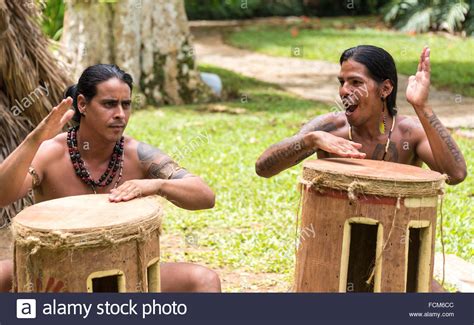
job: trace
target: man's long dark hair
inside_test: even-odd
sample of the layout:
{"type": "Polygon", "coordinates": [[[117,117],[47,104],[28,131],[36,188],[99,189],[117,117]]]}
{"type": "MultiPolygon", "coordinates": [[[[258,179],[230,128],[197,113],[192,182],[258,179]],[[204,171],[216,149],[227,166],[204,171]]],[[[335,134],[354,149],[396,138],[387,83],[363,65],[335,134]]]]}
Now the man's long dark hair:
{"type": "Polygon", "coordinates": [[[117,78],[123,81],[130,87],[131,92],[133,89],[133,80],[130,74],[127,73],[120,69],[117,65],[107,64],[96,64],[85,69],[79,79],[78,83],[67,88],[64,95],[65,98],[70,96],[73,100],[73,105],[75,112],[73,119],[76,122],[80,122],[81,115],[77,105],[77,97],[81,94],[89,101],[97,94],[97,84],[108,80],[112,78],[117,78]]]}
{"type": "Polygon", "coordinates": [[[381,83],[387,79],[391,81],[393,86],[393,89],[390,95],[386,98],[387,106],[390,115],[393,116],[397,114],[396,105],[396,99],[398,80],[396,66],[393,57],[388,52],[381,48],[370,45],[360,45],[348,49],[343,52],[340,58],[340,64],[350,59],[364,65],[367,69],[369,71],[370,77],[378,83],[381,83]]]}

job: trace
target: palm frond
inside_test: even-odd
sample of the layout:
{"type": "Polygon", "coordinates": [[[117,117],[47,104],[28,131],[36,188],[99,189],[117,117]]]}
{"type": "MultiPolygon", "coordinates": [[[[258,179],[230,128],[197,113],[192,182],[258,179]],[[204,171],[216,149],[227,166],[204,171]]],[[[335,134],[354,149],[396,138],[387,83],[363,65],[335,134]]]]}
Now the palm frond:
{"type": "Polygon", "coordinates": [[[400,5],[400,1],[396,0],[392,0],[392,1],[388,3],[380,9],[383,15],[383,18],[385,22],[389,23],[393,21],[399,16],[400,16],[402,9],[400,5]]]}
{"type": "Polygon", "coordinates": [[[462,24],[466,18],[469,9],[469,5],[465,3],[461,2],[455,3],[448,3],[442,7],[439,18],[439,29],[443,30],[447,30],[447,31],[452,33],[457,29],[461,28],[462,24]]]}
{"type": "MultiPolygon", "coordinates": [[[[23,140],[30,131],[49,113],[50,109],[58,103],[62,97],[64,89],[70,82],[64,67],[59,61],[54,58],[49,49],[50,44],[48,40],[42,33],[39,23],[41,13],[38,8],[36,1],[10,1],[0,0],[0,128],[0,161],[4,160],[23,140]],[[32,105],[25,106],[19,115],[13,113],[12,109],[16,104],[17,108],[25,99],[32,99],[32,93],[41,86],[48,90],[28,102],[32,105]]],[[[6,209],[0,209],[0,216],[14,217],[16,209],[32,200],[31,199],[12,205],[6,209]]]]}
{"type": "Polygon", "coordinates": [[[403,31],[425,32],[431,29],[436,30],[445,30],[452,33],[463,28],[463,22],[465,21],[469,11],[469,6],[464,0],[392,0],[390,3],[383,7],[384,19],[386,22],[391,24],[396,28],[403,31]]]}
{"type": "Polygon", "coordinates": [[[416,7],[420,10],[414,10],[407,13],[404,19],[397,23],[396,27],[402,31],[411,32],[409,31],[418,32],[425,32],[429,30],[432,24],[431,15],[433,11],[433,8],[426,8],[422,9],[420,5],[416,7]]]}

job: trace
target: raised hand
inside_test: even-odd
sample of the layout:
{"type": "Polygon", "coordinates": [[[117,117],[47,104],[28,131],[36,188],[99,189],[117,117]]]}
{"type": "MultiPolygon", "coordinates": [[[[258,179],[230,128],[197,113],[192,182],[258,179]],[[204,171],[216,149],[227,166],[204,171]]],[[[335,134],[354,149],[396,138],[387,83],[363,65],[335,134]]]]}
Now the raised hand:
{"type": "Polygon", "coordinates": [[[352,158],[365,158],[366,154],[359,151],[362,146],[362,144],[351,141],[331,134],[327,132],[321,131],[315,131],[317,134],[317,139],[316,144],[318,149],[334,154],[341,157],[352,158]]]}
{"type": "Polygon", "coordinates": [[[430,51],[429,47],[425,46],[422,51],[416,74],[409,77],[408,84],[406,92],[406,97],[408,102],[416,109],[422,108],[427,104],[429,92],[430,82],[430,51]]]}
{"type": "Polygon", "coordinates": [[[33,136],[40,141],[45,141],[54,137],[59,133],[67,122],[72,118],[74,114],[74,110],[70,109],[73,102],[72,97],[67,97],[69,98],[64,99],[55,107],[51,111],[38,125],[32,132],[33,136]]]}

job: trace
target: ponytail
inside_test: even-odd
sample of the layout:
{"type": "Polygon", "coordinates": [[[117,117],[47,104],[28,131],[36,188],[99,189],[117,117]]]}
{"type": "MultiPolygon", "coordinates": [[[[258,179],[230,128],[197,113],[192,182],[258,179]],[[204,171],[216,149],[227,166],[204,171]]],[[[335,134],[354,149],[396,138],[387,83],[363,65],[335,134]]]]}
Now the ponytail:
{"type": "Polygon", "coordinates": [[[70,97],[73,99],[73,103],[72,105],[74,109],[75,113],[72,119],[74,121],[79,123],[80,121],[81,114],[78,109],[77,104],[77,96],[78,98],[77,89],[77,84],[76,84],[69,86],[66,90],[64,94],[64,98],[70,97]]]}

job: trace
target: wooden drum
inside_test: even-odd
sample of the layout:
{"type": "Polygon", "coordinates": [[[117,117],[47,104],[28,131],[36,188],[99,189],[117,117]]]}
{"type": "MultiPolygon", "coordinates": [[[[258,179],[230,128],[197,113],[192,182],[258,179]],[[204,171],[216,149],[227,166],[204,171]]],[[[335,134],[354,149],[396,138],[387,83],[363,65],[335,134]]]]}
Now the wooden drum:
{"type": "Polygon", "coordinates": [[[431,290],[433,270],[436,221],[438,195],[442,193],[445,177],[439,173],[412,166],[374,160],[335,158],[308,161],[304,163],[301,184],[303,190],[300,234],[295,276],[295,287],[297,292],[427,292],[431,290]]]}
{"type": "Polygon", "coordinates": [[[151,197],[136,199],[126,202],[110,203],[107,194],[103,195],[86,195],[67,197],[39,203],[27,208],[15,217],[12,225],[14,236],[14,291],[19,292],[160,292],[159,262],[160,258],[159,240],[162,209],[156,197],[151,197]]]}

